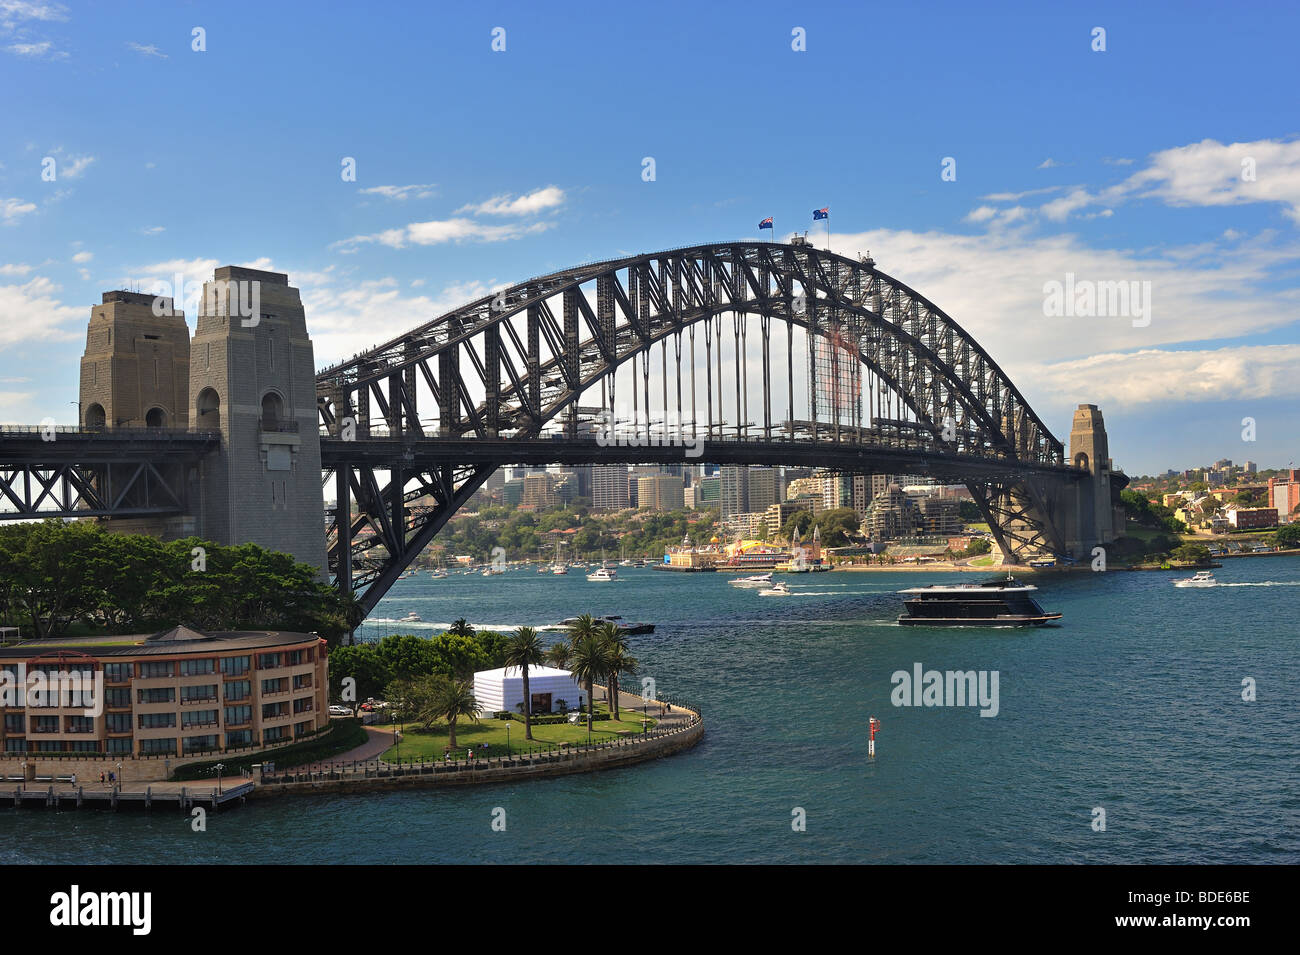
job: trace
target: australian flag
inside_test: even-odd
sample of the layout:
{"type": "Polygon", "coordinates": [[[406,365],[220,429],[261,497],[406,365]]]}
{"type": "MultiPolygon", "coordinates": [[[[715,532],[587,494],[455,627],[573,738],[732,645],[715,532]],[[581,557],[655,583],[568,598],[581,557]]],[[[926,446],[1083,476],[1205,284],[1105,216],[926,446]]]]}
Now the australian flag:
{"type": "Polygon", "coordinates": [[[758,228],[759,230],[768,229],[773,229],[773,217],[768,217],[760,221],[758,228]]]}
{"type": "Polygon", "coordinates": [[[829,209],[827,207],[813,211],[813,220],[815,221],[829,218],[829,209]]]}

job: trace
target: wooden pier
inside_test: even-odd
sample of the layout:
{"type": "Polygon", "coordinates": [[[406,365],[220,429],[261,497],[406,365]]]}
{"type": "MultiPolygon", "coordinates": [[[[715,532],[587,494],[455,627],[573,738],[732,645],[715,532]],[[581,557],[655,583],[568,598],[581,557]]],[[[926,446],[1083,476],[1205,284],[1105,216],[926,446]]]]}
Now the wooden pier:
{"type": "Polygon", "coordinates": [[[115,809],[168,807],[186,811],[197,806],[213,810],[243,803],[255,788],[254,782],[243,782],[229,787],[195,786],[161,783],[144,785],[143,789],[57,786],[53,784],[17,786],[3,794],[17,807],[79,808],[86,807],[115,809]]]}

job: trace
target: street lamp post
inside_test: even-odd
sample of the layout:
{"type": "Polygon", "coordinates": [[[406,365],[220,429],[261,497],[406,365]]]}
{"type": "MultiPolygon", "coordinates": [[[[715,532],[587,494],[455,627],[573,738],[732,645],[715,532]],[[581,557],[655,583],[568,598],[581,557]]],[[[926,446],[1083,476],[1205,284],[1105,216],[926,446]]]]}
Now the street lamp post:
{"type": "Polygon", "coordinates": [[[511,757],[511,727],[512,719],[507,722],[507,757],[511,757]]]}
{"type": "Polygon", "coordinates": [[[217,773],[218,783],[218,795],[222,794],[222,771],[224,767],[224,763],[218,762],[215,767],[217,773]]]}

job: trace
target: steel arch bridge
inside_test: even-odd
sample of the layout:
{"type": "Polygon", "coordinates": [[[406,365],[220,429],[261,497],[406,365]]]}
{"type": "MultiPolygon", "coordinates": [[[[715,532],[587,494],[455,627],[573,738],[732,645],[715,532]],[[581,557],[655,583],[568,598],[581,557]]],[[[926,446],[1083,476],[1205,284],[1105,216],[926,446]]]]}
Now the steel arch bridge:
{"type": "Polygon", "coordinates": [[[754,242],[697,245],[584,265],[523,281],[454,310],[316,375],[324,467],[334,480],[338,504],[328,528],[330,573],[339,586],[363,592],[360,602],[370,610],[402,571],[498,466],[505,464],[683,462],[683,441],[703,441],[702,458],[712,463],[810,464],[859,472],[926,473],[966,483],[1004,551],[1014,558],[1068,551],[1058,488],[1087,478],[1087,471],[1066,465],[1063,448],[1012,382],[972,336],[924,296],[878,269],[869,256],[855,260],[796,241],[790,245],[754,242]]]}

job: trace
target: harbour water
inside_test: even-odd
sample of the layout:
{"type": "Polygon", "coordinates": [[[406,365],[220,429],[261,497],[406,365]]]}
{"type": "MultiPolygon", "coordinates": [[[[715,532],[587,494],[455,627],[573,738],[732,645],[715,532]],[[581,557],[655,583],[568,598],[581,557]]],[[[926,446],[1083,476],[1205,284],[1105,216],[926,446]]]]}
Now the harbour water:
{"type": "Polygon", "coordinates": [[[1300,659],[1295,612],[1300,603],[1300,558],[1233,560],[1215,574],[1225,586],[1177,590],[1165,572],[1041,577],[1041,604],[1065,614],[1061,627],[1024,630],[899,628],[900,588],[954,578],[940,573],[838,573],[789,577],[794,595],[771,599],[727,585],[727,574],[669,574],[621,567],[616,583],[589,583],[579,572],[557,578],[519,569],[497,577],[415,578],[397,583],[360,635],[433,631],[458,617],[491,627],[550,624],[582,611],[656,622],[656,633],[632,638],[633,651],[662,694],[700,705],[708,730],[703,742],[691,752],[624,770],[498,787],[268,800],[208,816],[207,831],[196,833],[180,812],[0,810],[4,863],[371,863],[503,862],[1300,863],[1300,659]],[[998,715],[982,718],[977,707],[895,707],[891,674],[924,670],[998,671],[998,715]],[[875,759],[867,756],[867,723],[872,715],[882,721],[875,759]],[[1258,688],[1254,703],[1241,699],[1247,678],[1258,688]],[[506,831],[491,827],[496,808],[505,809],[506,831]],[[396,624],[412,610],[430,624],[396,624]],[[806,813],[806,832],[791,827],[798,809],[806,813]],[[1105,809],[1105,831],[1094,830],[1095,809],[1105,809]]]}

